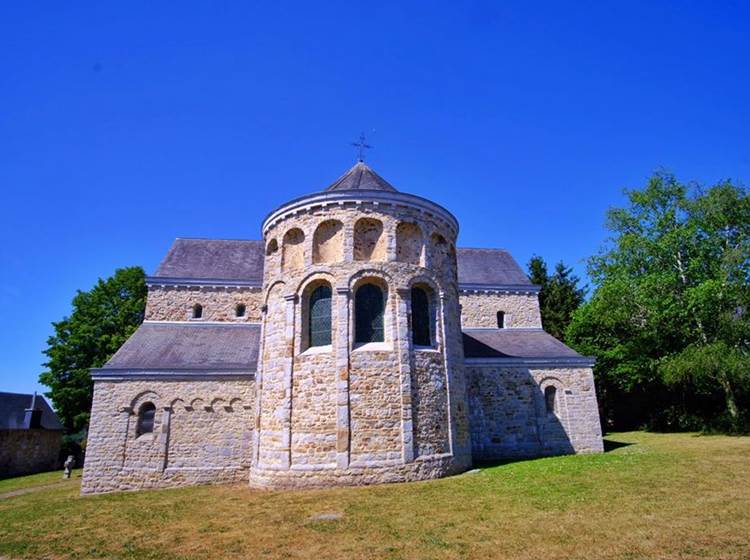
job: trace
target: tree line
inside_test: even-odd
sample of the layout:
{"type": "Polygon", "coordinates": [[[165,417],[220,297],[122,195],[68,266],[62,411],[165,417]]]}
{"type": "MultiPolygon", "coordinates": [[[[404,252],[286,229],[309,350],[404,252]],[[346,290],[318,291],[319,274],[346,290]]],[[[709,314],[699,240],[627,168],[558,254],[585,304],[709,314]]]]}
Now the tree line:
{"type": "MultiPolygon", "coordinates": [[[[551,274],[543,257],[533,256],[527,267],[531,282],[540,286],[539,301],[544,329],[582,354],[596,357],[594,373],[604,429],[704,430],[737,433],[750,431],[750,197],[746,189],[727,180],[706,188],[680,182],[669,173],[655,173],[643,188],[626,191],[627,206],[608,210],[605,223],[609,233],[599,252],[587,260],[587,271],[592,285],[590,291],[563,261],[556,264],[551,274]]],[[[54,333],[47,341],[45,370],[40,377],[68,433],[85,432],[89,419],[93,387],[88,369],[103,365],[143,321],[147,294],[144,271],[139,267],[120,269],[87,292],[79,291],[72,302],[72,314],[53,324],[54,333]]]]}

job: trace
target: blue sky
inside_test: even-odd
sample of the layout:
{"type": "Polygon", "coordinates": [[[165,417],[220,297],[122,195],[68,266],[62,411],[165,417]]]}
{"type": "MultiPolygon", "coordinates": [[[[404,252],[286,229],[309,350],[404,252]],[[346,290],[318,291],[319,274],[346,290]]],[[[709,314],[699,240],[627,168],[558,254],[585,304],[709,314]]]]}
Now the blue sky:
{"type": "Polygon", "coordinates": [[[745,183],[749,178],[750,4],[742,2],[347,2],[125,2],[5,2],[0,9],[0,184],[4,211],[0,226],[1,281],[0,391],[45,390],[36,383],[51,322],[67,315],[75,289],[87,289],[116,268],[139,264],[152,273],[174,237],[259,238],[261,217],[285,200],[327,186],[356,160],[349,143],[364,129],[374,147],[367,162],[399,189],[432,198],[454,212],[461,222],[460,245],[508,248],[523,265],[535,252],[551,262],[562,259],[584,275],[584,260],[602,245],[604,210],[622,203],[622,188],[640,186],[656,168],[669,168],[682,179],[710,183],[726,177],[745,183]]]}

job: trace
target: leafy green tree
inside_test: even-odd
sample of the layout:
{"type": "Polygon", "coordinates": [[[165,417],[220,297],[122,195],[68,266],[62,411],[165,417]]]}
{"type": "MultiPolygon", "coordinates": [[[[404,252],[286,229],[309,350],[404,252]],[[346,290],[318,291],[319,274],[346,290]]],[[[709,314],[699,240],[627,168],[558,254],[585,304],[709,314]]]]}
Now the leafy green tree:
{"type": "Polygon", "coordinates": [[[541,286],[539,298],[542,323],[545,330],[560,340],[564,341],[567,327],[571,321],[573,312],[581,305],[585,296],[585,289],[578,286],[580,279],[572,273],[572,269],[565,266],[562,261],[558,262],[553,275],[549,276],[546,263],[541,256],[533,256],[528,264],[529,276],[533,284],[541,286]]]}
{"type": "Polygon", "coordinates": [[[706,189],[680,184],[671,174],[655,173],[643,190],[627,191],[629,206],[608,211],[607,228],[613,233],[603,250],[589,261],[589,273],[596,287],[591,299],[576,312],[567,333],[568,339],[579,351],[597,356],[596,376],[599,390],[604,396],[607,419],[617,423],[617,418],[635,415],[634,421],[658,427],[688,427],[682,419],[697,415],[706,425],[719,413],[712,404],[721,395],[723,409],[737,424],[741,411],[735,395],[745,393],[747,379],[737,364],[748,359],[750,327],[748,316],[750,265],[750,198],[744,189],[726,181],[706,189]],[[721,348],[725,358],[717,362],[721,348]],[[714,399],[702,398],[710,393],[714,399]]]}
{"type": "Polygon", "coordinates": [[[59,417],[69,432],[77,432],[87,426],[91,407],[93,386],[89,372],[90,368],[102,366],[135,330],[143,321],[147,294],[144,271],[139,266],[116,270],[113,276],[105,280],[100,279],[89,292],[78,291],[72,302],[72,314],[53,324],[55,334],[49,337],[45,351],[48,361],[44,364],[47,370],[40,375],[40,382],[51,389],[46,395],[51,398],[59,417]]]}

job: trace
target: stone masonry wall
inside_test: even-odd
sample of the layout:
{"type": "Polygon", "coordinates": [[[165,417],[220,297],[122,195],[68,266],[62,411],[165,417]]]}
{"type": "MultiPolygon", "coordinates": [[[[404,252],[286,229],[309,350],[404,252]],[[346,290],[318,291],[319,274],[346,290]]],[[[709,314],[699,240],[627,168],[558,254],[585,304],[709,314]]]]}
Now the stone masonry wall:
{"type": "Polygon", "coordinates": [[[460,293],[461,316],[462,328],[497,328],[497,311],[505,311],[505,328],[542,328],[542,325],[537,294],[478,293],[468,292],[460,293]]]}
{"type": "Polygon", "coordinates": [[[149,288],[145,319],[151,321],[183,321],[191,319],[194,305],[199,304],[203,307],[202,321],[261,322],[262,292],[260,288],[244,287],[157,286],[152,284],[149,288]],[[246,308],[245,315],[241,317],[236,317],[236,309],[238,304],[244,304],[246,308]]]}
{"type": "Polygon", "coordinates": [[[0,478],[37,473],[56,469],[60,467],[59,458],[61,444],[62,432],[42,429],[31,429],[27,430],[0,430],[0,478]]]}
{"type": "Polygon", "coordinates": [[[266,311],[263,321],[263,356],[258,374],[258,403],[256,411],[257,450],[250,476],[251,485],[278,488],[371,483],[436,477],[465,469],[470,465],[470,442],[456,284],[455,233],[437,218],[409,207],[372,204],[365,201],[313,208],[291,214],[264,231],[267,253],[264,279],[266,311]],[[409,324],[411,288],[415,284],[427,286],[443,299],[436,320],[440,330],[437,346],[433,350],[413,349],[409,324]],[[364,282],[380,285],[385,297],[384,342],[355,344],[355,293],[364,282]],[[332,345],[306,348],[307,299],[313,288],[325,282],[332,288],[331,315],[332,345]],[[287,239],[303,240],[292,248],[304,266],[285,267],[277,255],[285,255],[287,239]],[[337,224],[335,251],[322,250],[324,235],[314,235],[333,221],[337,224]],[[410,224],[397,236],[398,225],[410,224]],[[414,354],[431,354],[429,358],[414,358],[414,354]]]}
{"type": "Polygon", "coordinates": [[[485,460],[571,453],[599,452],[603,449],[598,411],[592,372],[591,368],[541,368],[511,367],[499,365],[468,365],[470,417],[474,460],[485,460]],[[554,412],[547,411],[544,395],[545,388],[550,385],[556,388],[554,412]]]}
{"type": "Polygon", "coordinates": [[[231,379],[198,381],[194,380],[165,380],[95,381],[92,414],[82,486],[82,493],[94,493],[145,488],[242,481],[247,480],[252,452],[252,413],[254,406],[254,381],[250,378],[241,380],[231,379]],[[138,410],[147,401],[157,406],[153,433],[136,434],[138,410]]]}

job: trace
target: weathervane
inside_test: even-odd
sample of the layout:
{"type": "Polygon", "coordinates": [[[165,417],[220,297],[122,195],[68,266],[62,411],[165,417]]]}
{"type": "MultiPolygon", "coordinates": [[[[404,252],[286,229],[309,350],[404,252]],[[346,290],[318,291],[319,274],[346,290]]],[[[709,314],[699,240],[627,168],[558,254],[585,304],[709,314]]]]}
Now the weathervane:
{"type": "Polygon", "coordinates": [[[366,144],[366,138],[364,132],[360,133],[359,142],[352,142],[351,145],[358,148],[358,161],[363,162],[364,160],[364,150],[373,148],[373,146],[366,144]]]}

